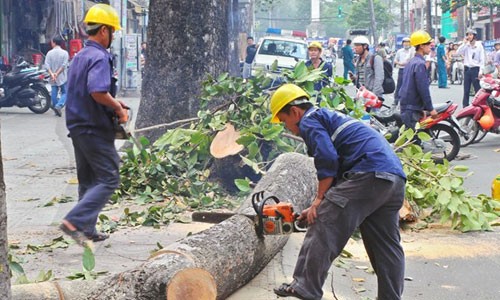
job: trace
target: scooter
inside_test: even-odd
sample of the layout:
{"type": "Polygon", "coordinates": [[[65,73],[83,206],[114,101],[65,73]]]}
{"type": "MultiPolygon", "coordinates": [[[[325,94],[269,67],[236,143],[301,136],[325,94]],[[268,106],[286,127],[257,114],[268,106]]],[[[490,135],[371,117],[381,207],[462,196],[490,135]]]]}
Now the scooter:
{"type": "Polygon", "coordinates": [[[10,66],[2,65],[0,76],[0,107],[11,107],[15,106],[22,107],[27,107],[33,112],[39,114],[45,113],[51,106],[51,97],[46,87],[46,78],[48,78],[48,73],[44,70],[39,70],[36,68],[30,68],[20,64],[12,69],[10,66]]]}
{"type": "Polygon", "coordinates": [[[480,81],[481,89],[476,93],[470,105],[460,110],[457,114],[457,120],[466,133],[460,135],[462,147],[481,141],[485,137],[488,132],[500,134],[500,79],[495,79],[490,75],[485,75],[480,81]]]}
{"type": "Polygon", "coordinates": [[[463,85],[464,74],[464,70],[463,57],[459,56],[457,57],[453,57],[451,61],[451,76],[450,80],[451,84],[453,84],[457,81],[459,85],[463,85]]]}
{"type": "MultiPolygon", "coordinates": [[[[462,131],[457,119],[452,115],[459,106],[454,103],[450,101],[445,103],[435,105],[434,108],[438,113],[437,117],[433,118],[424,115],[420,120],[420,130],[425,132],[430,135],[431,139],[422,143],[423,152],[432,152],[432,158],[437,163],[441,163],[445,160],[451,161],[457,156],[460,149],[460,138],[457,131],[462,131]]],[[[390,108],[374,94],[362,88],[358,91],[357,98],[364,101],[365,111],[372,111],[370,123],[373,127],[385,136],[389,135],[388,140],[390,143],[395,142],[399,134],[399,129],[403,124],[400,114],[392,110],[380,111],[382,107],[390,108]]]]}

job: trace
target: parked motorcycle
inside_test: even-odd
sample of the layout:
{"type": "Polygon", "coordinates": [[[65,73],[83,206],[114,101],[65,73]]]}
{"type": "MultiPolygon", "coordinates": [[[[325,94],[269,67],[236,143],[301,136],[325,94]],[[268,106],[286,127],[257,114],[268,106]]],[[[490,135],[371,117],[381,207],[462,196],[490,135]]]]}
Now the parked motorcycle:
{"type": "MultiPolygon", "coordinates": [[[[438,113],[436,119],[429,116],[423,116],[420,120],[420,130],[426,132],[432,138],[428,141],[422,142],[422,147],[424,152],[432,152],[432,158],[437,163],[442,163],[444,159],[451,161],[457,156],[460,149],[460,138],[457,131],[461,131],[459,123],[453,114],[459,106],[449,101],[445,103],[433,106],[438,113]]],[[[403,124],[399,113],[391,109],[381,100],[366,93],[367,90],[359,89],[357,98],[363,100],[365,109],[371,112],[371,117],[370,124],[385,136],[389,135],[388,140],[390,143],[395,142],[399,135],[399,129],[403,124]],[[384,106],[387,110],[381,110],[384,106]]]]}
{"type": "Polygon", "coordinates": [[[22,62],[11,68],[10,66],[2,65],[0,76],[0,107],[11,107],[15,106],[22,107],[27,107],[33,112],[39,114],[45,113],[51,106],[51,97],[46,87],[46,78],[48,78],[48,73],[44,70],[38,70],[38,68],[31,68],[22,62]]]}
{"type": "Polygon", "coordinates": [[[457,118],[465,133],[460,135],[462,147],[482,140],[486,135],[489,132],[500,134],[500,79],[495,79],[491,76],[485,75],[480,81],[481,88],[475,95],[470,105],[460,110],[457,114],[457,118]]]}

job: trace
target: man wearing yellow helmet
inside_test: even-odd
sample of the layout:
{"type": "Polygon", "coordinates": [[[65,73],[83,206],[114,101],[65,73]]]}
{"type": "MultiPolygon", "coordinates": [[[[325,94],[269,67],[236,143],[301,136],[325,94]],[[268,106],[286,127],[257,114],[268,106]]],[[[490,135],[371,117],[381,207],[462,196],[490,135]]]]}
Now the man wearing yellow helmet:
{"type": "Polygon", "coordinates": [[[285,84],[276,90],[271,99],[270,106],[272,116],[271,123],[282,122],[293,134],[301,136],[307,147],[307,153],[314,158],[318,181],[317,193],[310,207],[302,212],[299,219],[306,219],[310,225],[301,248],[293,276],[293,282],[273,289],[277,295],[285,297],[289,296],[304,299],[321,299],[323,293],[322,288],[332,261],[339,255],[354,231],[359,226],[367,252],[378,279],[378,299],[401,299],[404,282],[404,252],[400,243],[399,224],[399,211],[403,202],[405,190],[405,175],[400,161],[384,137],[369,126],[344,114],[323,108],[315,108],[309,100],[309,95],[301,88],[292,84],[285,84]]]}
{"type": "Polygon", "coordinates": [[[120,29],[118,14],[110,5],[98,4],[90,8],[85,17],[89,38],[84,48],[74,57],[68,73],[68,89],[66,107],[66,124],[70,134],[74,148],[77,169],[79,201],[73,209],[65,216],[60,227],[62,231],[69,235],[81,245],[86,245],[90,240],[99,241],[106,239],[107,235],[96,231],[95,227],[98,215],[112,194],[119,184],[119,157],[114,145],[114,119],[121,123],[127,122],[128,116],[125,103],[115,99],[115,83],[112,77],[113,73],[112,56],[107,50],[110,46],[114,31],[120,29]]]}
{"type": "Polygon", "coordinates": [[[410,39],[411,46],[415,47],[415,55],[404,68],[402,81],[398,96],[400,100],[401,119],[407,128],[415,128],[416,124],[421,117],[424,111],[429,111],[432,117],[436,116],[437,112],[433,107],[429,86],[430,85],[429,76],[425,64],[424,56],[431,52],[431,46],[432,38],[427,32],[420,30],[411,34],[410,39]]]}
{"type": "Polygon", "coordinates": [[[328,84],[332,76],[332,65],[329,63],[324,61],[321,57],[323,47],[320,42],[314,41],[309,44],[308,48],[309,60],[305,63],[309,70],[317,69],[321,69],[324,73],[324,77],[322,81],[315,82],[314,86],[314,90],[319,91],[328,84]]]}

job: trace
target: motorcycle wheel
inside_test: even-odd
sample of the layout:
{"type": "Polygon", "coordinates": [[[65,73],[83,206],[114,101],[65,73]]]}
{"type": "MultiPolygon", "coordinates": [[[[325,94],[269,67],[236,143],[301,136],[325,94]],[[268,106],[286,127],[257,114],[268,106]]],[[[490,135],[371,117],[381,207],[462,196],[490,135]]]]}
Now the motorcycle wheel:
{"type": "Polygon", "coordinates": [[[474,139],[474,143],[478,143],[479,142],[487,135],[488,131],[485,130],[481,128],[481,129],[478,134],[475,140],[474,139]]]}
{"type": "Polygon", "coordinates": [[[36,92],[36,96],[35,96],[39,102],[39,103],[35,105],[29,106],[28,107],[31,111],[37,114],[42,114],[48,111],[51,106],[51,97],[49,93],[45,87],[36,85],[33,85],[32,88],[36,92]]]}
{"type": "Polygon", "coordinates": [[[436,140],[444,141],[446,143],[446,147],[440,152],[433,153],[432,158],[436,163],[443,163],[444,159],[451,161],[456,157],[459,151],[460,147],[460,139],[457,132],[451,127],[447,125],[443,124],[437,124],[426,130],[431,137],[431,143],[436,140]]]}
{"type": "Polygon", "coordinates": [[[463,74],[462,70],[458,70],[457,73],[457,78],[460,86],[461,85],[463,84],[463,74]]]}
{"type": "Polygon", "coordinates": [[[465,132],[463,135],[460,131],[459,134],[460,140],[460,144],[463,148],[464,147],[471,144],[475,142],[475,140],[477,137],[480,130],[480,126],[477,121],[476,121],[471,117],[473,116],[464,116],[466,117],[462,117],[458,118],[458,122],[460,126],[465,132]]]}

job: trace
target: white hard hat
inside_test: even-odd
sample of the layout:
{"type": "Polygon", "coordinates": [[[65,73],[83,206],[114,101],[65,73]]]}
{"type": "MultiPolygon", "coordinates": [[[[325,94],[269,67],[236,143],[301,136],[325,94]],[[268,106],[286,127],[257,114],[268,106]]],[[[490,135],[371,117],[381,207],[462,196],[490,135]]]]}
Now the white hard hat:
{"type": "Polygon", "coordinates": [[[363,36],[358,36],[356,37],[352,40],[353,45],[354,44],[364,44],[369,45],[370,43],[367,37],[363,36]]]}

